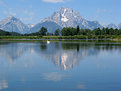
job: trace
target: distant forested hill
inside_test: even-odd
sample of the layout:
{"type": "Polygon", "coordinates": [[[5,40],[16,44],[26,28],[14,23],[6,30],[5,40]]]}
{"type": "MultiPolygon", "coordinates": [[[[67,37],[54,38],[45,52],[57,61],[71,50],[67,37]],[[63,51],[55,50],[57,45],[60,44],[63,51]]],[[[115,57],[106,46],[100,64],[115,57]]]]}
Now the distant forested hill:
{"type": "Polygon", "coordinates": [[[0,36],[16,36],[21,35],[21,34],[14,32],[10,32],[3,30],[0,29],[0,36]]]}

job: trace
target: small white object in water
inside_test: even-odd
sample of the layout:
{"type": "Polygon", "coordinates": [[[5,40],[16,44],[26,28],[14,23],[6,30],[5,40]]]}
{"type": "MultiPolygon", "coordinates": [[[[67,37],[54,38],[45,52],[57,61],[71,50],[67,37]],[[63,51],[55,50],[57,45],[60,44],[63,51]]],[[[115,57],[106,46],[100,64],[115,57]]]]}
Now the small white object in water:
{"type": "Polygon", "coordinates": [[[49,44],[51,42],[47,40],[47,44],[49,44]]]}

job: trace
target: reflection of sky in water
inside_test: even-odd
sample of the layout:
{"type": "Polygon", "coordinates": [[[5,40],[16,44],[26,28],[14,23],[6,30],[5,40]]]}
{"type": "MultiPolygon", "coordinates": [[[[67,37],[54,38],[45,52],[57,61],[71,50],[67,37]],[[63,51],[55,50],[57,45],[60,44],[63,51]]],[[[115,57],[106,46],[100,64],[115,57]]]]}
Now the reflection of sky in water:
{"type": "Polygon", "coordinates": [[[95,42],[90,43],[86,42],[85,43],[79,42],[81,43],[73,42],[75,43],[65,42],[50,42],[52,43],[48,44],[45,42],[41,42],[39,43],[3,43],[5,44],[0,43],[0,90],[11,91],[41,91],[39,90],[46,91],[81,91],[120,91],[121,87],[121,78],[120,80],[121,74],[121,55],[121,44],[110,43],[93,43],[95,42]]]}

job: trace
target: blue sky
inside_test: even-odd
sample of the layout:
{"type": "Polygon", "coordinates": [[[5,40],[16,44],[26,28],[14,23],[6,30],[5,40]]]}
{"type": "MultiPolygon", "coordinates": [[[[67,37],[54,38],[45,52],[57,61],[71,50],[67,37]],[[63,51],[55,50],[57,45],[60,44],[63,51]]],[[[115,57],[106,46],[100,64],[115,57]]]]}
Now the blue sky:
{"type": "Polygon", "coordinates": [[[1,20],[5,18],[10,15],[13,15],[20,18],[24,23],[29,24],[34,24],[39,23],[42,19],[47,17],[51,15],[54,12],[59,10],[59,8],[64,7],[68,7],[78,11],[82,17],[88,20],[92,20],[90,21],[96,20],[100,22],[98,23],[104,24],[108,24],[112,23],[117,24],[121,23],[121,0],[0,0],[0,20],[1,20]]]}

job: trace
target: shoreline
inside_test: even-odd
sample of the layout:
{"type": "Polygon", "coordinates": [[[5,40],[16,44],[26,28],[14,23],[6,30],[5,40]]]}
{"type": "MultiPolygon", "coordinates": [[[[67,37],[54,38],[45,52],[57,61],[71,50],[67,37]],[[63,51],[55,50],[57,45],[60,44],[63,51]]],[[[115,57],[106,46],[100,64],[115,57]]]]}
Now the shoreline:
{"type": "Polygon", "coordinates": [[[121,36],[119,35],[120,36],[111,35],[113,36],[108,35],[98,36],[90,36],[92,35],[88,36],[84,35],[82,36],[40,36],[42,37],[38,36],[0,36],[0,41],[8,40],[13,41],[11,40],[15,41],[13,40],[18,41],[16,40],[21,41],[42,41],[46,40],[55,41],[53,40],[57,41],[55,40],[59,41],[68,40],[66,41],[71,40],[76,40],[80,41],[78,40],[82,41],[80,40],[84,41],[82,40],[89,41],[121,41],[121,36]]]}
{"type": "Polygon", "coordinates": [[[0,43],[2,41],[45,41],[49,40],[50,41],[121,41],[121,39],[0,39],[0,43]]]}

